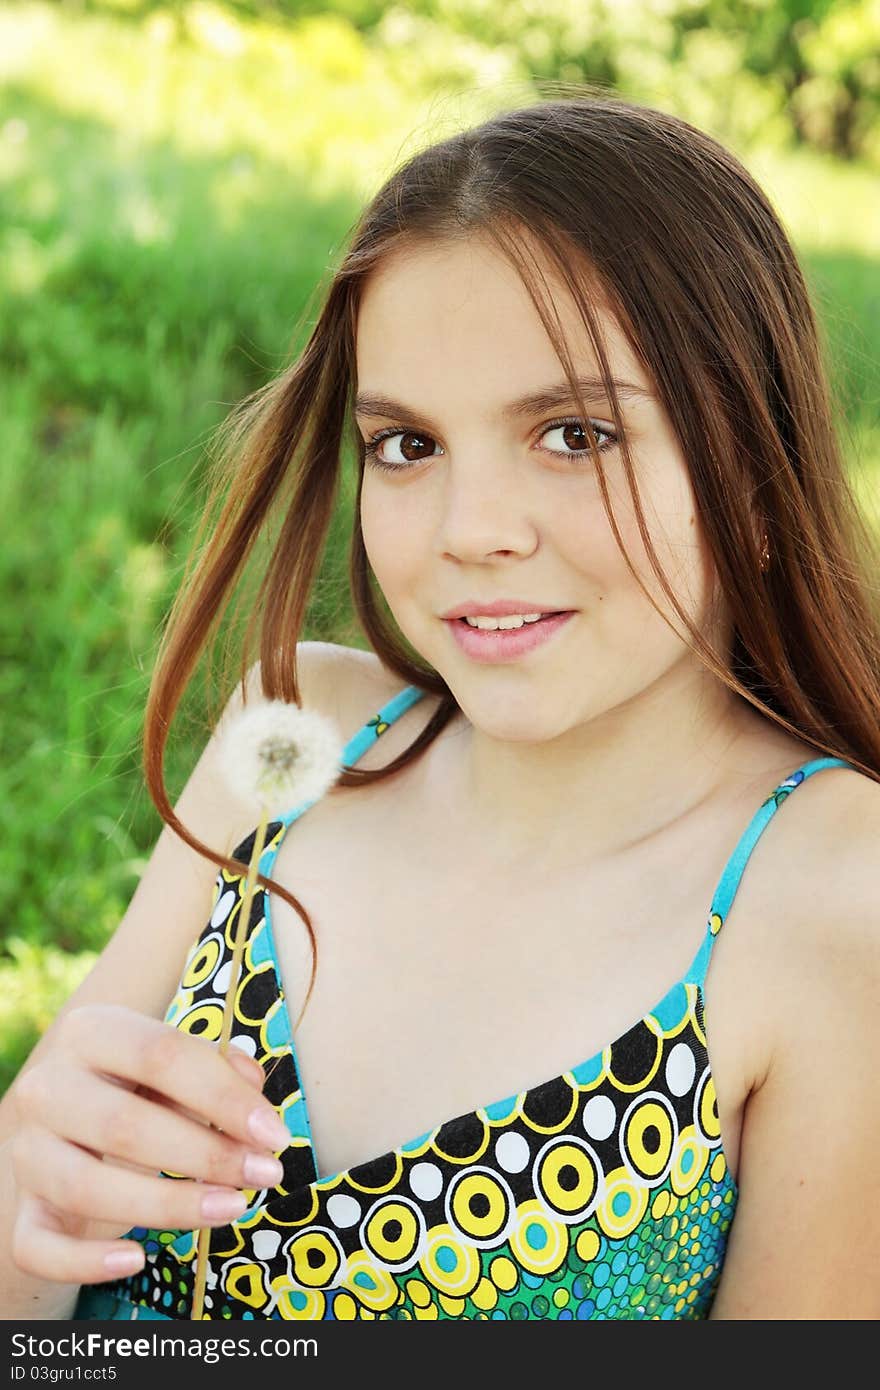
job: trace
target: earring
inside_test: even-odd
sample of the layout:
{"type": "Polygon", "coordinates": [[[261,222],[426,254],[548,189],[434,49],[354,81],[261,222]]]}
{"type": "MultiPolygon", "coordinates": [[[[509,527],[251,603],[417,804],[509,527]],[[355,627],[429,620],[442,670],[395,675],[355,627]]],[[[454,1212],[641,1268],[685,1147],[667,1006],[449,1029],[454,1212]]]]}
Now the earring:
{"type": "Polygon", "coordinates": [[[766,531],[763,536],[763,540],[760,565],[762,572],[768,569],[770,557],[768,539],[766,531]]]}

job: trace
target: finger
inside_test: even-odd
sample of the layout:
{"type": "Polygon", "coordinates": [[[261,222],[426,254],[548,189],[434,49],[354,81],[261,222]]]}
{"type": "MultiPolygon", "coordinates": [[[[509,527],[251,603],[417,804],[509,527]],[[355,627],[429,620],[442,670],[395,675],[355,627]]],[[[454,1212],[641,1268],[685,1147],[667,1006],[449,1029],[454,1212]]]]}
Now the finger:
{"type": "Polygon", "coordinates": [[[164,1095],[159,1091],[144,1085],[139,1085],[134,1088],[134,1094],[141,1096],[145,1099],[164,1106],[175,1113],[200,1123],[204,1123],[201,1117],[194,1112],[179,1104],[169,1097],[164,1095]]]}
{"type": "MultiPolygon", "coordinates": [[[[280,1055],[272,1059],[269,1067],[264,1071],[262,1064],[236,1046],[231,1045],[225,1055],[227,1060],[244,1079],[262,1093],[266,1082],[270,1077],[275,1066],[281,1059],[280,1055]]],[[[148,1085],[138,1084],[133,1087],[136,1092],[155,1102],[173,1106],[180,1113],[190,1118],[199,1118],[184,1106],[179,1106],[148,1085]]],[[[127,1084],[117,1080],[118,1085],[123,1086],[127,1084]]]]}
{"type": "Polygon", "coordinates": [[[225,1054],[226,1061],[235,1068],[245,1081],[262,1091],[266,1078],[263,1066],[253,1057],[246,1053],[238,1046],[231,1044],[225,1054]]]}
{"type": "Polygon", "coordinates": [[[13,1227],[11,1246],[14,1261],[23,1272],[62,1283],[89,1284],[121,1278],[137,1272],[145,1266],[144,1249],[134,1240],[78,1240],[64,1231],[56,1215],[39,1199],[24,1195],[13,1227]]]}
{"type": "Polygon", "coordinates": [[[291,1138],[277,1111],[264,1096],[254,1096],[255,1087],[242,1078],[239,1062],[231,1064],[214,1043],[117,1005],[102,1005],[72,1011],[65,1019],[66,1037],[90,1070],[112,1071],[113,1075],[148,1086],[240,1141],[264,1147],[276,1153],[287,1146],[291,1138]]]}
{"type": "Polygon", "coordinates": [[[48,1130],[33,1129],[29,1141],[29,1168],[25,1185],[17,1172],[16,1179],[29,1192],[63,1213],[87,1221],[118,1222],[121,1232],[140,1226],[165,1230],[188,1230],[231,1223],[246,1210],[252,1198],[235,1189],[145,1174],[102,1162],[48,1130]]]}
{"type": "Polygon", "coordinates": [[[159,1170],[217,1185],[258,1190],[276,1185],[284,1177],[281,1162],[252,1143],[248,1146],[165,1104],[155,1103],[135,1091],[108,1086],[103,1079],[90,1072],[60,1065],[56,1067],[57,1092],[52,1119],[52,1132],[86,1149],[155,1173],[159,1170]]]}

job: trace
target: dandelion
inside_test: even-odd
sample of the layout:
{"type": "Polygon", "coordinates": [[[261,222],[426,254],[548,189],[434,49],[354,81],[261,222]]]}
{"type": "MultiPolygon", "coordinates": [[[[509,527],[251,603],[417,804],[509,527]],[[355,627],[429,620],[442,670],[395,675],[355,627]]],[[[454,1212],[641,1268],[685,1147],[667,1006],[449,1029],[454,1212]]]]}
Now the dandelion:
{"type": "Polygon", "coordinates": [[[261,809],[288,808],[300,801],[314,801],[321,797],[339,776],[342,749],[335,725],[324,716],[280,700],[272,700],[253,707],[245,706],[230,717],[225,733],[218,743],[218,761],[229,785],[239,797],[261,809]]]}
{"type": "MultiPolygon", "coordinates": [[[[251,853],[246,884],[235,927],[230,977],[225,998],[219,1045],[220,1054],[228,1052],[234,1006],[259,863],[262,856],[268,824],[271,814],[318,800],[337,779],[341,771],[343,746],[336,725],[327,717],[278,699],[242,708],[228,717],[225,728],[218,732],[218,764],[231,789],[246,804],[252,804],[260,817],[251,853]]],[[[196,1273],[191,1319],[202,1319],[209,1247],[210,1227],[197,1232],[196,1273]]]]}

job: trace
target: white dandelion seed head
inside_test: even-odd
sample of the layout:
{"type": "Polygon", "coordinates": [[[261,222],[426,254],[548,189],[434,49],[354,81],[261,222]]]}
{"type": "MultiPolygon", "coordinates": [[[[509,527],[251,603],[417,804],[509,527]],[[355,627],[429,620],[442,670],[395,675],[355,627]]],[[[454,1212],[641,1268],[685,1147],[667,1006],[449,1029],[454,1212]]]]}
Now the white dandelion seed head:
{"type": "Polygon", "coordinates": [[[249,802],[270,813],[281,813],[301,804],[319,799],[337,779],[341,772],[344,744],[335,723],[325,716],[281,700],[272,700],[241,708],[228,717],[218,742],[218,760],[229,785],[244,802],[249,802]]]}

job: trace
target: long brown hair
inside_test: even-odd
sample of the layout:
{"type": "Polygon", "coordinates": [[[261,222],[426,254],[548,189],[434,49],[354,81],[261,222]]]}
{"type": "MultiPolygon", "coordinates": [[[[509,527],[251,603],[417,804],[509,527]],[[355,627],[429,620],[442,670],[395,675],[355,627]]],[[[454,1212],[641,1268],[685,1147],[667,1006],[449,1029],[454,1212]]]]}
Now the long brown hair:
{"type": "MultiPolygon", "coordinates": [[[[792,735],[880,780],[880,608],[868,578],[879,573],[878,546],[850,487],[834,423],[839,408],[822,364],[826,352],[797,258],[769,201],[740,162],[713,138],[679,118],[585,86],[500,114],[416,153],[396,171],[363,210],[304,349],[290,367],[240,403],[219,429],[207,504],[159,649],[145,710],[144,763],[147,787],[163,819],[196,851],[238,875],[247,867],[194,838],[175,815],[162,779],[168,727],[255,545],[278,526],[241,646],[242,698],[257,650],[264,696],[299,703],[296,647],[338,497],[343,446],[350,440],[359,463],[349,574],[354,610],[370,645],[400,680],[441,697],[433,715],[409,747],[382,769],[343,771],[336,785],[357,786],[388,778],[421,755],[459,709],[442,676],[422,661],[383,614],[373,585],[358,516],[364,452],[352,418],[357,310],[364,283],[391,253],[448,238],[488,237],[510,259],[530,293],[585,417],[568,351],[536,280],[528,239],[541,245],[577,303],[599,361],[643,540],[655,573],[688,634],[685,640],[725,684],[792,735]],[[735,632],[728,664],[720,662],[681,606],[658,561],[645,521],[595,306],[613,311],[676,430],[735,632]],[[760,550],[766,534],[771,559],[763,571],[760,550]]],[[[259,883],[281,895],[303,917],[316,950],[313,927],[301,902],[262,874],[259,883]]],[[[590,440],[606,512],[622,552],[598,450],[590,440]]]]}

